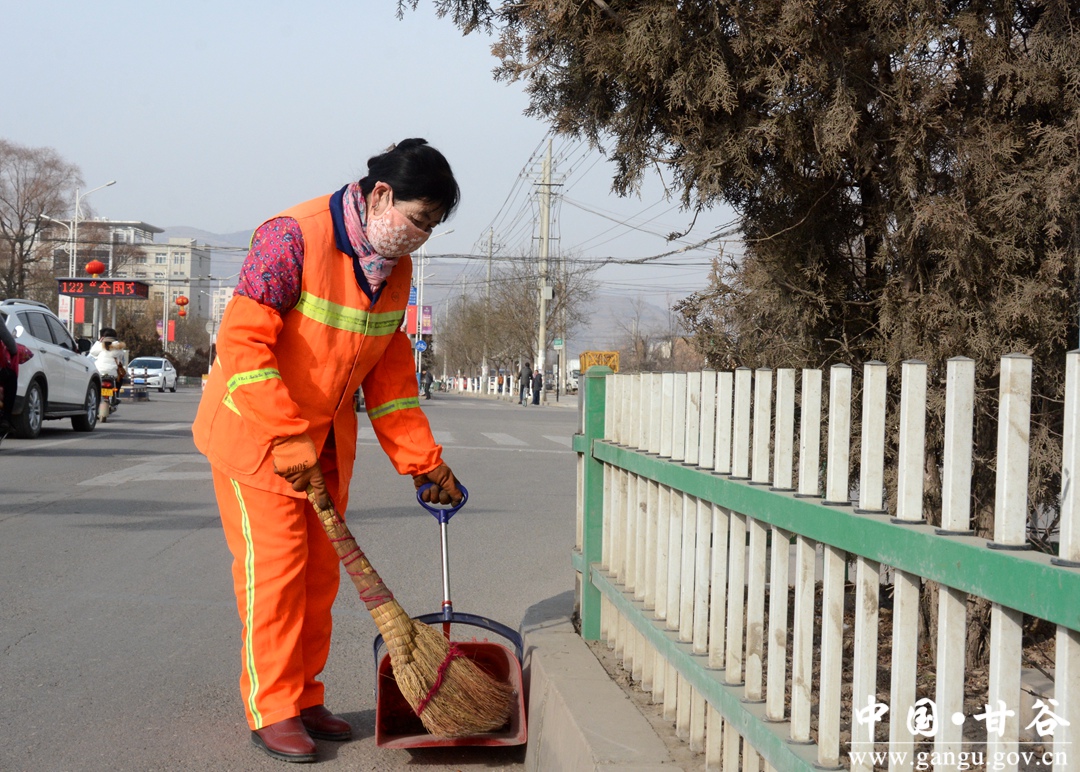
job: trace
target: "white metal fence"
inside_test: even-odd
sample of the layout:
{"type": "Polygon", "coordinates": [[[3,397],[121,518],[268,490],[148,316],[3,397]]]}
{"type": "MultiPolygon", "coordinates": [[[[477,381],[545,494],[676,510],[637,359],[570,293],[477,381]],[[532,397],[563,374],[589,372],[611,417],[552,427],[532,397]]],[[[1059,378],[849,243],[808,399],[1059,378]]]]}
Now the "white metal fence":
{"type": "Polygon", "coordinates": [[[619,374],[593,367],[583,380],[582,433],[574,438],[579,457],[576,568],[582,573],[581,616],[583,637],[606,639],[638,686],[650,695],[709,770],[879,769],[1074,769],[1080,763],[1080,578],[1080,493],[1074,483],[1080,470],[1080,351],[1067,358],[1059,558],[1027,550],[1031,359],[1017,355],[1002,357],[993,542],[971,536],[970,514],[975,367],[967,358],[948,361],[940,528],[925,525],[923,503],[927,365],[913,360],[902,365],[896,490],[885,500],[886,366],[872,361],[863,367],[859,479],[849,480],[853,368],[839,364],[828,371],[828,410],[822,415],[823,371],[802,370],[619,374]],[[1043,691],[1022,687],[1024,619],[1056,624],[1043,691]],[[989,663],[984,684],[964,672],[969,596],[990,602],[989,663]],[[919,634],[921,597],[936,587],[937,649],[932,661],[919,634]],[[878,660],[885,647],[892,649],[885,667],[878,660]]]}

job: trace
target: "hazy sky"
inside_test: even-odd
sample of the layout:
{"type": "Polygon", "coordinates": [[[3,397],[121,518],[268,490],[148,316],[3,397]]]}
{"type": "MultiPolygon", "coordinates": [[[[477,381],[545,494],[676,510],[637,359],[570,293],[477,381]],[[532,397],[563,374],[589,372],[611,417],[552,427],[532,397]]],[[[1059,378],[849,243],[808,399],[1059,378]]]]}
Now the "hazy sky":
{"type": "MultiPolygon", "coordinates": [[[[192,0],[175,3],[115,0],[92,3],[37,1],[5,4],[0,137],[31,147],[50,146],[82,170],[87,190],[113,179],[118,183],[85,198],[99,217],[142,220],[161,227],[190,226],[220,234],[249,229],[290,205],[332,191],[364,174],[366,159],[400,138],[422,135],[448,156],[464,193],[458,211],[429,245],[429,253],[484,253],[491,226],[497,248],[517,254],[529,249],[535,235],[535,190],[547,126],[522,114],[528,103],[521,85],[494,82],[490,41],[477,35],[463,37],[447,19],[438,19],[428,1],[398,21],[393,0],[312,0],[308,2],[192,0]]],[[[641,258],[700,241],[733,217],[728,210],[708,213],[685,240],[672,244],[657,235],[685,229],[692,217],[664,198],[661,184],[654,178],[637,199],[620,199],[609,192],[613,166],[577,142],[555,139],[556,181],[562,181],[554,250],[587,257],[641,258]]],[[[599,275],[605,293],[628,297],[641,293],[662,305],[704,285],[714,247],[684,252],[673,267],[606,267],[599,275]]],[[[461,261],[466,277],[483,273],[482,262],[461,261]]]]}

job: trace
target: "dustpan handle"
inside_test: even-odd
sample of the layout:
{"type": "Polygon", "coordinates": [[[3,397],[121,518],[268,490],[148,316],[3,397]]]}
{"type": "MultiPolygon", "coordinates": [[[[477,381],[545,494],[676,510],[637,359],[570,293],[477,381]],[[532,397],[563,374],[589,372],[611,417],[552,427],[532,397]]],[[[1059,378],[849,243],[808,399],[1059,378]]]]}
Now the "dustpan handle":
{"type": "Polygon", "coordinates": [[[426,483],[417,490],[417,499],[419,503],[428,513],[432,515],[442,524],[448,523],[452,516],[458,512],[467,503],[469,496],[468,490],[459,481],[456,486],[462,495],[462,500],[455,505],[450,505],[444,506],[430,503],[423,500],[422,494],[430,488],[434,487],[434,483],[426,483]]]}

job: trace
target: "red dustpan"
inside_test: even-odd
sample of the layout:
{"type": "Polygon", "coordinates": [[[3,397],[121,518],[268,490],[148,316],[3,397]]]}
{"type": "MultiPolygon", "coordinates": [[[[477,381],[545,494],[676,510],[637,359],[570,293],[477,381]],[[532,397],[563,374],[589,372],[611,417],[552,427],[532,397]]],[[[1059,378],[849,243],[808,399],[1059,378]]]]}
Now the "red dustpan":
{"type": "Polygon", "coordinates": [[[514,648],[484,639],[458,640],[452,641],[464,654],[492,677],[510,686],[516,696],[515,708],[508,722],[496,731],[461,737],[447,738],[429,734],[402,694],[394,678],[390,657],[383,645],[382,635],[375,637],[374,648],[377,675],[376,686],[376,718],[375,737],[377,747],[398,749],[473,746],[512,746],[524,744],[527,739],[526,718],[521,663],[523,648],[521,636],[514,630],[500,623],[482,616],[454,612],[450,596],[447,525],[451,517],[464,506],[468,499],[468,491],[459,484],[463,497],[460,503],[452,507],[442,508],[430,505],[421,498],[424,488],[417,492],[418,502],[439,521],[441,530],[443,593],[442,612],[414,617],[420,622],[433,626],[441,623],[447,639],[451,641],[451,627],[456,624],[481,628],[506,639],[514,648]]]}

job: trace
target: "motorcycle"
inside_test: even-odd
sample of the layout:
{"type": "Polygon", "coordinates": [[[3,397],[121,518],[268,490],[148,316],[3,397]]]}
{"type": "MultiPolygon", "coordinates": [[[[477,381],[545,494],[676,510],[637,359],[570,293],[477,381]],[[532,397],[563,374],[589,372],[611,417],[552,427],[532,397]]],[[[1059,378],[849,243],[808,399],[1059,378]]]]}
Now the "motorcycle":
{"type": "Polygon", "coordinates": [[[119,380],[116,376],[108,375],[104,375],[101,379],[101,398],[99,403],[98,414],[99,421],[103,423],[106,422],[109,416],[118,409],[120,401],[119,396],[119,380]]]}

